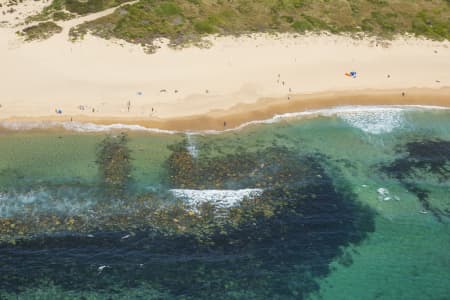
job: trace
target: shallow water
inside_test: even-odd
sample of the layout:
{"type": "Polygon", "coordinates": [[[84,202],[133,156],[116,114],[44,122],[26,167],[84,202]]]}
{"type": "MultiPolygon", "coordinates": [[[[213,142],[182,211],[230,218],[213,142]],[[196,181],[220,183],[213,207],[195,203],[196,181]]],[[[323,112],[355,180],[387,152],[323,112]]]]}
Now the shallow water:
{"type": "Polygon", "coordinates": [[[333,111],[314,118],[289,118],[219,134],[159,134],[140,131],[79,132],[55,130],[3,130],[0,135],[0,298],[13,299],[124,299],[367,299],[447,299],[450,292],[450,221],[450,114],[448,110],[384,108],[377,109],[333,111]]]}

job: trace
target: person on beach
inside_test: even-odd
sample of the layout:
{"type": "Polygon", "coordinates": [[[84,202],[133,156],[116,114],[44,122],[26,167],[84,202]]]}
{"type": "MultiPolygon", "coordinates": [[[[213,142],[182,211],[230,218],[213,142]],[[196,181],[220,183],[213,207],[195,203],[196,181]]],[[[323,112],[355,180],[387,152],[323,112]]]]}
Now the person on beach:
{"type": "Polygon", "coordinates": [[[128,113],[130,111],[131,103],[131,101],[128,101],[127,103],[127,107],[128,113]]]}
{"type": "Polygon", "coordinates": [[[227,122],[225,120],[223,123],[224,128],[225,127],[227,126],[227,122]]]}

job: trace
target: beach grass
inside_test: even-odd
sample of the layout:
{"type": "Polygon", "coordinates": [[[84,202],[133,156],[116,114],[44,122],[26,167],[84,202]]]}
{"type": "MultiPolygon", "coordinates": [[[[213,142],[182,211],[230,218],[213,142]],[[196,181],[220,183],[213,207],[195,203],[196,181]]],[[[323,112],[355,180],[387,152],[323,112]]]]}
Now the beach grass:
{"type": "Polygon", "coordinates": [[[333,33],[356,33],[360,32],[389,39],[399,34],[411,34],[436,40],[450,39],[450,2],[443,0],[432,1],[424,0],[413,1],[405,0],[388,1],[380,0],[262,0],[253,1],[239,0],[234,1],[206,0],[141,0],[136,3],[124,6],[107,16],[82,24],[71,31],[72,39],[78,39],[88,32],[104,38],[119,38],[129,42],[150,45],[158,38],[168,38],[172,45],[181,45],[199,40],[205,34],[236,35],[260,32],[279,32],[302,33],[308,31],[327,31],[333,33]]]}

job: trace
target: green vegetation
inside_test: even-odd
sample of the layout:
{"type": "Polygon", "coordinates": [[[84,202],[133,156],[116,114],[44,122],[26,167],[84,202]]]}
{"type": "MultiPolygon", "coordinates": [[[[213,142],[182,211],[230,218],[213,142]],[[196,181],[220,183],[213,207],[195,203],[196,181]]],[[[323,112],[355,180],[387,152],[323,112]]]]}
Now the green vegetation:
{"type": "Polygon", "coordinates": [[[53,22],[41,22],[36,25],[30,26],[18,32],[18,34],[24,37],[26,41],[38,40],[42,40],[47,39],[53,35],[54,34],[62,32],[62,28],[53,22]]]}
{"type": "Polygon", "coordinates": [[[231,1],[191,0],[140,0],[139,2],[120,8],[112,14],[81,25],[71,31],[72,39],[81,38],[87,31],[107,39],[112,37],[149,46],[158,38],[169,38],[172,46],[199,41],[204,34],[243,34],[255,32],[281,32],[302,33],[306,31],[326,31],[334,33],[351,33],[362,32],[384,38],[390,38],[397,34],[409,33],[437,40],[450,39],[450,1],[440,0],[433,1],[425,0],[410,1],[406,0],[389,1],[381,0],[259,0],[254,1],[240,0],[231,1]]]}
{"type": "Polygon", "coordinates": [[[74,16],[75,15],[62,11],[58,11],[53,13],[52,17],[54,21],[63,21],[72,19],[74,16]]]}
{"type": "Polygon", "coordinates": [[[98,12],[109,8],[117,6],[123,3],[131,1],[132,0],[85,0],[87,1],[79,0],[54,0],[51,4],[43,9],[43,11],[36,15],[31,16],[27,20],[27,22],[52,20],[56,21],[72,19],[73,18],[80,15],[86,15],[92,13],[98,12]]]}
{"type": "MultiPolygon", "coordinates": [[[[65,0],[64,3],[66,10],[71,11],[69,12],[80,14],[78,15],[83,15],[100,11],[116,6],[129,1],[131,0],[89,0],[85,1],[73,0],[65,0]]],[[[56,1],[62,1],[58,0],[56,1]]]]}

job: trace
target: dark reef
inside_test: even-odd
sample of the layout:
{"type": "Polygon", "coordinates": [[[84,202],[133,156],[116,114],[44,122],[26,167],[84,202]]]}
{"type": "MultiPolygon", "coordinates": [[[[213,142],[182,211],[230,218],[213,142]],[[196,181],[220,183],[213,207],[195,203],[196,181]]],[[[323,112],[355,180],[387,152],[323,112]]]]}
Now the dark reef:
{"type": "MultiPolygon", "coordinates": [[[[318,288],[316,280],[330,273],[330,263],[343,255],[342,261],[348,266],[353,259],[342,250],[351,244],[358,244],[374,231],[374,216],[372,211],[358,202],[349,185],[335,182],[325,168],[326,160],[320,156],[303,156],[287,148],[273,147],[254,152],[246,152],[193,160],[182,143],[171,148],[173,152],[166,164],[169,176],[167,182],[169,187],[184,188],[211,188],[232,189],[254,187],[264,188],[264,192],[256,198],[243,200],[239,206],[231,208],[220,218],[215,215],[213,207],[203,207],[197,215],[177,206],[160,208],[158,217],[154,217],[154,211],[148,211],[147,223],[140,223],[140,227],[131,227],[131,219],[124,219],[123,230],[107,230],[100,227],[88,234],[71,231],[48,235],[36,235],[30,239],[17,240],[14,244],[6,243],[0,244],[0,291],[19,292],[38,285],[44,280],[71,291],[100,291],[113,294],[122,289],[137,287],[145,283],[177,299],[302,299],[318,288]],[[99,271],[99,266],[109,266],[99,271]]],[[[123,139],[119,144],[108,139],[101,145],[115,148],[112,155],[100,150],[98,164],[105,182],[125,198],[129,181],[129,153],[123,139]]],[[[137,201],[134,196],[126,201],[137,201]]]]}
{"type": "Polygon", "coordinates": [[[426,140],[424,139],[407,143],[398,147],[398,153],[399,157],[389,164],[383,165],[380,169],[389,176],[398,180],[404,185],[406,189],[415,194],[425,210],[430,211],[440,222],[443,215],[450,216],[449,212],[441,210],[433,206],[429,200],[430,191],[422,187],[418,183],[423,176],[429,175],[433,175],[441,182],[448,182],[450,178],[450,141],[440,140],[426,140]]]}

